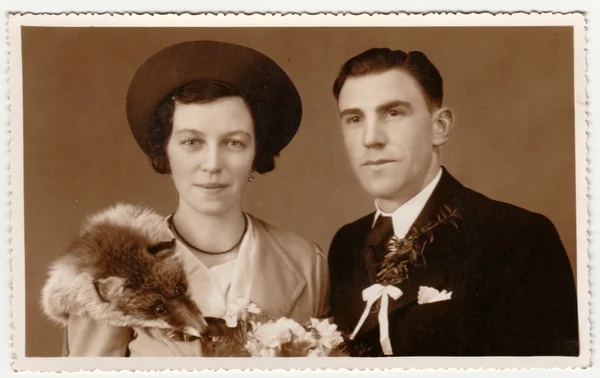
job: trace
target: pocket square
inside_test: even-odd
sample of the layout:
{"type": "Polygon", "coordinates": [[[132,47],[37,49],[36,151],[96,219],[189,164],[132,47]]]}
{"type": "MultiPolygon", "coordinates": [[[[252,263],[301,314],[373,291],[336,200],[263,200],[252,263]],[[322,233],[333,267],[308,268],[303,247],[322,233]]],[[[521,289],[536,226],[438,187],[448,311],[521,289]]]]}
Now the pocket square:
{"type": "Polygon", "coordinates": [[[418,293],[418,304],[424,304],[436,302],[441,301],[450,300],[453,293],[443,290],[441,292],[434,288],[425,286],[420,286],[418,293]]]}

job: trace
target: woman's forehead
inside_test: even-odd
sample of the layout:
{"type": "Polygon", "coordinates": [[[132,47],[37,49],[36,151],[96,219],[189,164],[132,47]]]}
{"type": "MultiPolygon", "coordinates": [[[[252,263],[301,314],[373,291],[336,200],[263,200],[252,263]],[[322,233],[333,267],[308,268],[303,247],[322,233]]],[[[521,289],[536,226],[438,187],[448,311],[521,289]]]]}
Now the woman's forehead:
{"type": "Polygon", "coordinates": [[[194,130],[201,133],[217,133],[219,134],[237,132],[244,132],[253,134],[254,129],[252,116],[244,100],[239,97],[224,97],[208,102],[183,104],[176,102],[173,115],[173,132],[185,130],[190,131],[194,130]]]}

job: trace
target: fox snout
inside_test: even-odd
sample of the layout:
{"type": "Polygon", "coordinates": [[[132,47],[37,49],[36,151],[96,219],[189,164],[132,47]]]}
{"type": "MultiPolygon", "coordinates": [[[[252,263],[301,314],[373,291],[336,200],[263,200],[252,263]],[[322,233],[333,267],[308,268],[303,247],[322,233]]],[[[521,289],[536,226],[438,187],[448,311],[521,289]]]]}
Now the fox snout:
{"type": "Polygon", "coordinates": [[[208,329],[208,325],[197,305],[191,300],[185,299],[180,301],[176,305],[172,306],[173,310],[166,320],[172,327],[175,332],[188,336],[183,338],[188,340],[190,335],[195,338],[201,337],[208,329]]]}

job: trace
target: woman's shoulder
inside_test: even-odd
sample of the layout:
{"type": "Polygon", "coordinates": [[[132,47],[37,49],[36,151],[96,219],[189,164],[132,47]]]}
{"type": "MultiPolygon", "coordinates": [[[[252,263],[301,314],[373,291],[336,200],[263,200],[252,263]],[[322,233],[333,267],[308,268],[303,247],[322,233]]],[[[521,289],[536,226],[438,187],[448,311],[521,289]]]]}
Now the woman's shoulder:
{"type": "Polygon", "coordinates": [[[318,256],[324,257],[321,249],[318,244],[294,231],[268,222],[253,215],[249,215],[256,230],[260,235],[261,239],[267,238],[272,242],[276,244],[292,258],[304,258],[318,256]]]}

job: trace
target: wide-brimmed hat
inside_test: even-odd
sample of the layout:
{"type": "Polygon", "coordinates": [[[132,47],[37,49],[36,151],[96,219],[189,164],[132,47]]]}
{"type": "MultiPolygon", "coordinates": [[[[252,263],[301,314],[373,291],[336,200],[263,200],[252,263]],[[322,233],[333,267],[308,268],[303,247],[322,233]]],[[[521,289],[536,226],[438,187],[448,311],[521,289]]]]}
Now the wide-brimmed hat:
{"type": "Polygon", "coordinates": [[[191,41],[170,46],[154,54],[139,67],[130,84],[127,95],[126,108],[128,120],[135,139],[146,154],[149,154],[149,143],[147,143],[147,131],[157,106],[176,89],[193,81],[208,80],[225,83],[241,91],[249,106],[256,122],[261,122],[265,133],[261,137],[261,145],[269,149],[274,155],[280,152],[293,138],[299,127],[302,115],[302,103],[298,92],[291,80],[279,65],[263,54],[250,48],[234,44],[214,41],[191,41]]]}

